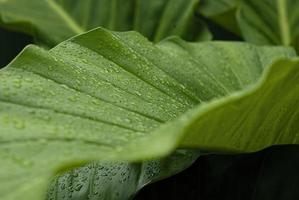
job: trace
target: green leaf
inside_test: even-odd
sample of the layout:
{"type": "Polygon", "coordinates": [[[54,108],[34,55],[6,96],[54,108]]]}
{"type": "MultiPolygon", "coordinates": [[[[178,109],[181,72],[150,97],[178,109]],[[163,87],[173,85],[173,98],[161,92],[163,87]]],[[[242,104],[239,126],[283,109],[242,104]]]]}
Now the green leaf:
{"type": "Polygon", "coordinates": [[[177,35],[189,40],[211,39],[211,35],[200,20],[194,17],[194,12],[199,0],[127,0],[125,3],[121,0],[20,0],[16,0],[12,1],[6,0],[0,1],[0,22],[7,27],[34,35],[41,43],[52,46],[68,38],[86,31],[100,26],[119,31],[131,30],[135,30],[140,32],[152,40],[158,41],[170,35],[177,35]]]}
{"type": "Polygon", "coordinates": [[[299,2],[296,0],[265,0],[257,1],[251,0],[247,0],[242,2],[238,18],[240,29],[242,30],[242,34],[246,41],[253,42],[257,44],[269,44],[290,46],[291,45],[299,49],[299,29],[298,25],[299,21],[299,9],[298,11],[299,2]]]}
{"type": "Polygon", "coordinates": [[[249,44],[221,42],[188,43],[176,38],[167,40],[157,45],[153,44],[136,32],[113,32],[100,28],[74,38],[62,43],[49,51],[33,46],[28,46],[14,61],[0,72],[0,155],[3,163],[0,167],[0,197],[5,200],[20,199],[40,200],[45,193],[50,176],[91,161],[140,161],[158,159],[170,154],[178,147],[194,147],[211,151],[232,152],[240,152],[255,151],[273,144],[297,143],[298,109],[294,109],[298,100],[298,60],[282,60],[272,65],[263,73],[265,67],[269,65],[275,60],[295,56],[293,49],[284,48],[258,47],[249,44]],[[260,136],[258,143],[251,138],[260,136]],[[282,127],[284,121],[288,122],[286,127],[282,127]]]}
{"type": "MultiPolygon", "coordinates": [[[[105,168],[102,169],[103,165],[102,163],[89,164],[88,167],[82,167],[75,170],[79,177],[84,177],[79,181],[87,179],[86,181],[82,181],[83,187],[88,188],[93,187],[93,189],[84,190],[80,190],[79,195],[76,190],[72,189],[81,187],[77,178],[72,179],[72,182],[69,182],[70,176],[74,172],[67,172],[61,175],[62,177],[57,178],[52,186],[56,188],[56,187],[61,185],[63,189],[52,189],[48,199],[54,199],[52,198],[60,199],[68,192],[67,197],[71,191],[73,191],[72,198],[75,199],[81,197],[85,200],[85,197],[89,195],[91,200],[93,198],[97,198],[97,195],[88,194],[93,191],[104,196],[105,193],[107,199],[112,199],[111,195],[117,193],[119,194],[119,198],[125,199],[125,197],[134,195],[139,189],[148,184],[153,182],[170,176],[181,171],[193,163],[200,153],[192,150],[184,151],[179,150],[175,152],[175,154],[163,159],[139,163],[138,164],[120,163],[104,164],[105,168]],[[95,177],[97,181],[94,181],[92,186],[89,180],[94,180],[91,171],[96,169],[99,170],[94,174],[105,174],[105,177],[95,177]],[[125,175],[127,174],[131,174],[131,176],[140,177],[138,183],[136,180],[128,179],[124,183],[125,175]],[[128,184],[132,186],[133,190],[124,189],[128,184]],[[114,176],[115,172],[121,175],[119,176],[114,176]],[[113,188],[113,192],[112,194],[109,188],[113,188]],[[102,170],[109,168],[111,170],[102,170]],[[115,177],[112,179],[108,177],[115,177]],[[125,170],[126,174],[123,174],[125,170]]],[[[7,55],[15,56],[16,50],[21,47],[20,42],[22,43],[26,42],[27,37],[19,33],[8,32],[0,29],[0,32],[2,44],[9,44],[9,50],[6,46],[1,46],[1,55],[6,55],[0,58],[1,66],[5,66],[11,57],[7,55]]]]}
{"type": "MultiPolygon", "coordinates": [[[[179,134],[184,134],[185,136],[181,142],[180,146],[184,147],[200,147],[205,150],[214,151],[243,152],[247,152],[258,151],[266,146],[284,144],[297,144],[299,139],[298,134],[299,110],[293,108],[298,108],[299,99],[298,86],[299,76],[298,69],[298,60],[280,60],[272,65],[270,70],[266,70],[265,74],[258,83],[249,90],[242,91],[206,105],[200,105],[194,108],[176,120],[167,124],[158,131],[167,131],[179,134]],[[280,99],[276,102],[274,99],[280,99]]],[[[238,72],[236,69],[232,69],[236,80],[242,88],[248,72],[238,72]]],[[[196,57],[201,55],[193,51],[196,57]]],[[[247,66],[252,70],[254,66],[247,66]]],[[[220,77],[215,79],[220,80],[220,77]]]]}
{"type": "MultiPolygon", "coordinates": [[[[0,1],[0,15],[4,26],[34,35],[36,39],[44,45],[46,44],[51,46],[60,42],[74,35],[101,25],[116,30],[137,30],[154,41],[158,41],[169,35],[178,35],[189,40],[195,40],[210,39],[211,35],[202,22],[193,16],[194,10],[199,0],[162,0],[130,0],[125,3],[119,0],[114,1],[108,0],[97,0],[93,1],[89,0],[82,1],[66,0],[61,1],[31,0],[18,0],[16,1],[0,1]]],[[[183,164],[184,168],[191,164],[194,160],[188,160],[183,164]]],[[[166,176],[161,174],[161,178],[166,176]]],[[[167,176],[171,175],[169,171],[167,176]]]]}
{"type": "Polygon", "coordinates": [[[199,10],[206,17],[210,18],[219,24],[235,33],[240,34],[246,41],[262,45],[275,45],[294,46],[298,52],[299,44],[299,29],[298,25],[299,21],[299,12],[298,8],[299,4],[298,0],[258,0],[260,1],[252,0],[220,0],[218,1],[211,0],[203,2],[203,4],[199,10]],[[240,31],[236,31],[238,26],[240,31]]]}
{"type": "Polygon", "coordinates": [[[220,25],[224,27],[233,33],[240,35],[240,31],[236,18],[236,14],[238,2],[238,0],[203,0],[205,1],[201,1],[199,6],[198,7],[199,12],[205,17],[210,19],[220,25]]]}
{"type": "Polygon", "coordinates": [[[56,178],[49,189],[48,199],[63,199],[63,197],[67,197],[70,199],[82,200],[89,199],[105,199],[109,200],[118,199],[130,199],[143,187],[148,184],[169,176],[179,172],[183,169],[187,167],[198,157],[199,153],[196,151],[177,150],[174,154],[165,158],[158,160],[142,162],[143,163],[93,163],[68,172],[56,178]]]}

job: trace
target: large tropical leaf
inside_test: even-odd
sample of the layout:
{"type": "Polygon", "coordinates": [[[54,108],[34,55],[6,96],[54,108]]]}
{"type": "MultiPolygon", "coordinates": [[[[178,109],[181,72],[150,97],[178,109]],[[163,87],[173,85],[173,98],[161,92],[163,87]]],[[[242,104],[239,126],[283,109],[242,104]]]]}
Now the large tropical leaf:
{"type": "Polygon", "coordinates": [[[195,6],[197,6],[199,0],[99,0],[10,0],[0,1],[0,21],[4,26],[31,34],[44,44],[52,46],[68,38],[96,27],[102,26],[114,30],[122,31],[127,30],[137,30],[149,38],[155,41],[159,41],[169,35],[177,35],[189,40],[196,40],[206,38],[210,38],[208,31],[199,20],[195,18],[194,14],[195,6]]]}
{"type": "MultiPolygon", "coordinates": [[[[119,198],[125,199],[129,195],[135,194],[137,190],[147,184],[160,179],[165,178],[184,169],[193,163],[193,162],[198,156],[197,152],[190,151],[186,152],[179,151],[167,158],[143,163],[134,164],[124,163],[119,163],[105,164],[105,168],[102,168],[103,164],[97,163],[91,164],[86,167],[79,168],[75,170],[78,176],[86,178],[86,182],[82,181],[83,186],[88,188],[87,190],[81,190],[79,195],[85,200],[86,194],[82,194],[82,191],[89,194],[90,188],[94,188],[104,196],[105,194],[107,199],[112,199],[111,194],[119,193],[119,198]],[[121,185],[124,175],[120,176],[115,176],[116,173],[123,175],[124,171],[132,175],[141,177],[139,181],[129,179],[121,185]],[[97,181],[89,182],[95,178],[91,172],[96,169],[100,171],[95,172],[107,175],[105,178],[99,178],[97,181]],[[133,186],[132,190],[124,189],[128,184],[133,186]],[[114,193],[112,193],[109,188],[113,188],[114,193]],[[115,177],[112,181],[110,177],[115,177]],[[102,170],[109,168],[111,170],[102,170]],[[116,178],[120,181],[115,181],[116,178]]],[[[26,42],[30,42],[30,38],[24,34],[11,32],[1,29],[0,30],[0,67],[3,67],[25,46],[26,42]]],[[[58,188],[64,188],[64,190],[55,189],[49,196],[50,200],[55,193],[55,199],[61,199],[66,192],[70,192],[72,188],[79,188],[76,177],[71,183],[74,185],[69,186],[69,182],[63,183],[70,180],[62,177],[68,177],[74,172],[67,172],[55,181],[57,185],[53,185],[53,187],[58,187],[58,185],[67,185],[63,187],[58,188]]],[[[77,198],[76,190],[73,190],[72,198],[77,198]]],[[[96,195],[89,198],[96,198],[96,195]]]]}
{"type": "MultiPolygon", "coordinates": [[[[0,121],[1,139],[0,152],[3,163],[0,167],[1,199],[7,200],[16,199],[32,200],[39,199],[44,195],[51,175],[93,160],[134,161],[157,159],[169,154],[177,147],[194,147],[212,151],[231,152],[244,152],[255,151],[274,144],[297,143],[298,123],[298,60],[281,60],[263,70],[276,59],[294,57],[294,53],[291,49],[281,48],[259,47],[250,44],[218,42],[188,43],[176,38],[154,45],[136,32],[112,32],[100,28],[62,43],[48,52],[33,45],[27,47],[14,61],[0,72],[0,121]]],[[[87,188],[82,186],[79,190],[87,188]]]]}
{"type": "Polygon", "coordinates": [[[298,8],[299,4],[299,0],[223,0],[215,1],[213,0],[203,1],[203,5],[199,7],[200,12],[205,16],[211,19],[230,30],[236,33],[240,32],[246,41],[257,44],[294,46],[298,51],[299,45],[299,12],[298,8]],[[241,31],[235,31],[239,29],[241,31]]]}
{"type": "MultiPolygon", "coordinates": [[[[32,34],[44,45],[53,45],[67,38],[84,31],[100,25],[116,30],[127,30],[134,29],[139,31],[152,40],[157,41],[168,35],[179,35],[190,40],[209,39],[210,35],[200,21],[193,16],[194,7],[198,4],[198,0],[174,0],[146,0],[138,1],[134,0],[122,1],[99,0],[89,1],[66,0],[58,1],[39,1],[41,0],[31,1],[18,0],[16,1],[10,1],[0,2],[0,12],[3,24],[7,27],[32,34]]],[[[178,162],[172,163],[173,167],[169,167],[169,163],[163,164],[175,159],[170,158],[159,161],[161,168],[166,165],[168,170],[159,169],[164,173],[156,175],[155,179],[161,179],[179,171],[178,162]],[[170,169],[175,167],[174,171],[170,169]]],[[[182,159],[180,155],[180,162],[181,170],[185,168],[191,164],[197,156],[192,159],[182,159]]],[[[115,185],[110,187],[117,187],[114,182],[106,182],[100,186],[108,187],[109,184],[115,185]]],[[[133,173],[139,173],[139,170],[135,170],[136,167],[131,169],[133,173]]],[[[129,163],[125,165],[131,166],[129,163]]]]}

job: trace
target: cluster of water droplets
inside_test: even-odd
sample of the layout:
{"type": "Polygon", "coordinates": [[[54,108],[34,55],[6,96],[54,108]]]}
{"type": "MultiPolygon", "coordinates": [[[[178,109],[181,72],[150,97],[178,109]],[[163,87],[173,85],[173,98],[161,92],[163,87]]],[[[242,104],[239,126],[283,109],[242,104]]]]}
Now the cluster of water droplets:
{"type": "Polygon", "coordinates": [[[137,181],[138,170],[134,164],[122,163],[92,163],[75,169],[74,169],[58,177],[52,182],[48,195],[47,199],[50,200],[105,200],[119,200],[128,198],[135,192],[137,184],[136,179],[137,181]]]}

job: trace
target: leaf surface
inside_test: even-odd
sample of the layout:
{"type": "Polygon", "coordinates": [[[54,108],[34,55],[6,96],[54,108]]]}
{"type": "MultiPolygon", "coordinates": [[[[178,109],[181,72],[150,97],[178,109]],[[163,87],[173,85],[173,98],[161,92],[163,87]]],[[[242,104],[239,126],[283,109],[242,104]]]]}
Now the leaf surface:
{"type": "MultiPolygon", "coordinates": [[[[298,143],[297,138],[298,106],[298,60],[285,60],[296,55],[292,49],[285,48],[257,47],[253,45],[242,43],[216,42],[188,43],[176,38],[169,39],[157,45],[153,44],[136,32],[113,32],[100,28],[64,42],[49,51],[33,46],[28,46],[14,61],[1,71],[0,76],[1,83],[0,88],[0,155],[4,164],[0,166],[0,197],[5,200],[20,199],[40,200],[45,193],[50,176],[91,161],[140,161],[158,159],[170,154],[178,147],[186,148],[194,147],[205,150],[227,152],[244,152],[255,151],[274,144],[298,143]],[[258,142],[251,140],[251,136],[262,138],[258,142]],[[271,65],[276,59],[285,59],[271,65]],[[286,127],[281,126],[284,121],[288,122],[286,127]],[[271,101],[276,98],[282,101],[271,101]],[[244,124],[237,127],[233,124],[244,124]],[[262,99],[257,105],[257,99],[262,99]],[[270,127],[271,119],[274,125],[270,127]]],[[[132,185],[132,191],[144,184],[132,185]]],[[[151,178],[140,183],[146,183],[156,179],[151,178]]],[[[145,176],[137,176],[141,181],[145,176]]]]}
{"type": "MultiPolygon", "coordinates": [[[[32,1],[24,0],[17,0],[15,1],[0,1],[0,18],[4,26],[10,28],[32,34],[43,45],[53,46],[65,39],[95,27],[102,26],[115,30],[137,30],[152,40],[158,41],[169,35],[178,35],[189,40],[204,40],[212,37],[202,22],[193,16],[194,10],[199,0],[162,0],[129,0],[125,2],[117,0],[86,0],[82,1],[76,0],[41,0],[36,0],[32,1]]],[[[195,158],[193,160],[187,159],[186,163],[181,165],[185,168],[193,162],[195,158]]],[[[161,174],[160,179],[167,176],[161,174]]],[[[180,162],[184,162],[183,157],[180,162]]],[[[175,172],[179,172],[177,168],[175,172]]],[[[177,163],[172,164],[177,166],[177,163]]],[[[171,175],[168,171],[168,176],[171,175]]],[[[111,181],[110,184],[115,184],[111,181]]],[[[133,172],[137,170],[133,169],[133,172]]]]}
{"type": "Polygon", "coordinates": [[[198,157],[199,153],[198,151],[184,150],[177,150],[175,153],[165,158],[151,161],[147,161],[140,163],[117,162],[107,163],[93,163],[67,172],[55,179],[51,185],[48,195],[48,199],[66,199],[64,198],[80,200],[92,199],[105,199],[110,200],[131,199],[143,187],[148,184],[178,173],[190,165],[198,157]]]}

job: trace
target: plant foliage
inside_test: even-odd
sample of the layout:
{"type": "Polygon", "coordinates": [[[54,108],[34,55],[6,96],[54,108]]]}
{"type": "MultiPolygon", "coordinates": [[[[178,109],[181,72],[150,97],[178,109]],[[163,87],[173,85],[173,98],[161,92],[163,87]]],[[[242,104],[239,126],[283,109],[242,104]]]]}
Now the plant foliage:
{"type": "Polygon", "coordinates": [[[1,151],[2,163],[0,172],[1,184],[5,183],[1,190],[1,199],[40,199],[45,191],[51,175],[60,171],[91,161],[139,161],[167,156],[178,147],[185,148],[195,147],[204,150],[226,152],[247,152],[256,151],[274,144],[298,143],[298,113],[296,109],[299,88],[295,85],[298,78],[298,59],[288,59],[295,55],[292,49],[263,47],[257,47],[249,44],[222,42],[188,43],[176,38],[166,40],[161,43],[154,45],[136,32],[119,33],[100,28],[62,43],[49,51],[33,46],[27,47],[14,61],[1,71],[1,151]],[[279,97],[280,101],[271,101],[279,97]],[[283,59],[272,64],[276,59],[283,59]],[[238,59],[246,55],[246,59],[238,59]],[[14,188],[14,193],[9,192],[14,188]]]}
{"type": "MultiPolygon", "coordinates": [[[[0,0],[0,26],[30,34],[42,48],[32,45],[28,46],[6,67],[0,71],[0,154],[2,161],[0,168],[0,198],[5,200],[22,199],[38,200],[46,198],[50,200],[95,200],[99,199],[120,200],[132,199],[139,190],[146,185],[177,173],[189,166],[201,155],[215,153],[241,153],[254,152],[273,145],[298,143],[299,61],[293,48],[257,46],[240,42],[210,42],[190,43],[173,36],[160,42],[166,36],[175,35],[190,41],[211,40],[211,35],[195,11],[199,10],[201,14],[250,42],[261,45],[280,45],[298,47],[298,17],[295,0],[260,1],[244,0],[129,0],[125,2],[118,0],[0,0]],[[140,32],[114,32],[107,29],[120,31],[133,30],[140,32]],[[85,32],[99,26],[108,27],[85,32]]],[[[275,187],[275,183],[281,179],[271,176],[279,169],[294,169],[275,162],[275,155],[270,154],[264,160],[252,197],[256,199],[273,199],[273,195],[262,193],[268,187],[275,187]]],[[[234,163],[222,161],[215,163],[222,166],[216,169],[218,176],[234,163]]],[[[274,197],[290,198],[295,195],[284,192],[274,197]]],[[[296,183],[294,177],[289,184],[296,183]]],[[[10,50],[16,46],[11,43],[10,50]]],[[[296,155],[290,158],[296,160],[296,155]]]]}
{"type": "Polygon", "coordinates": [[[246,41],[262,45],[275,45],[294,46],[298,51],[299,47],[299,9],[298,11],[299,1],[295,0],[218,0],[209,0],[203,1],[199,9],[202,14],[220,24],[233,32],[241,35],[246,41]]]}
{"type": "Polygon", "coordinates": [[[170,35],[177,35],[189,40],[199,40],[211,38],[210,34],[201,21],[194,16],[194,11],[200,0],[126,0],[126,4],[121,0],[26,0],[18,0],[10,1],[5,0],[0,2],[0,22],[6,27],[31,34],[40,42],[49,46],[52,46],[68,38],[100,26],[119,31],[136,30],[152,40],[157,42],[170,35]]]}

